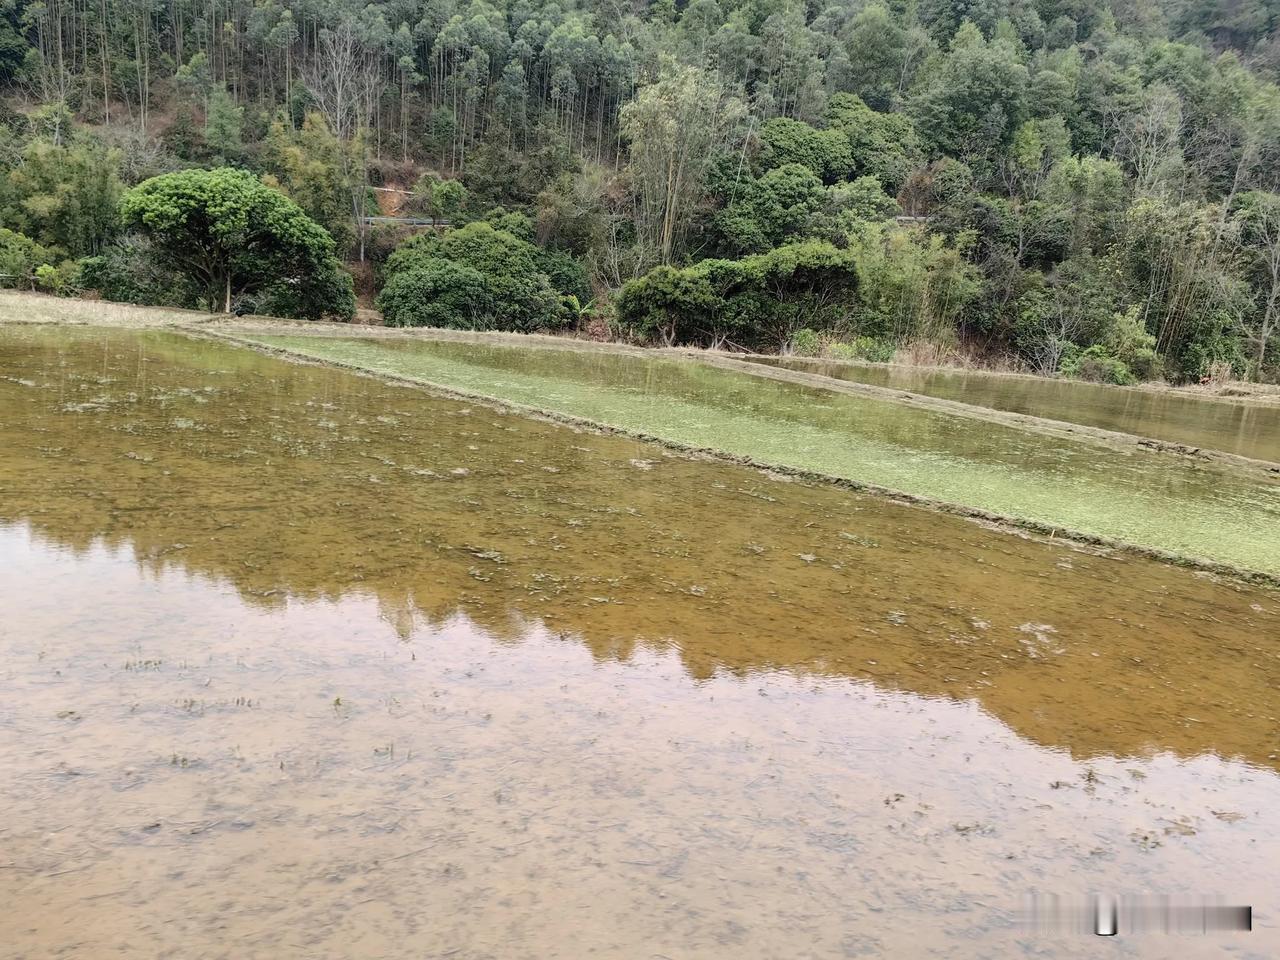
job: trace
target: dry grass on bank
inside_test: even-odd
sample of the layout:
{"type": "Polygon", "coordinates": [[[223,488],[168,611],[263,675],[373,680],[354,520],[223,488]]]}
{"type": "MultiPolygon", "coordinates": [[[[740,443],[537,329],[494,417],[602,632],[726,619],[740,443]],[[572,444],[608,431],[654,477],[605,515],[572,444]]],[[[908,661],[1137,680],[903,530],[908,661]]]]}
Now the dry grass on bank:
{"type": "Polygon", "coordinates": [[[120,327],[160,327],[183,323],[201,322],[210,318],[209,314],[201,311],[154,307],[147,307],[93,300],[61,298],[50,295],[16,290],[0,290],[0,322],[7,323],[57,324],[120,327]]]}

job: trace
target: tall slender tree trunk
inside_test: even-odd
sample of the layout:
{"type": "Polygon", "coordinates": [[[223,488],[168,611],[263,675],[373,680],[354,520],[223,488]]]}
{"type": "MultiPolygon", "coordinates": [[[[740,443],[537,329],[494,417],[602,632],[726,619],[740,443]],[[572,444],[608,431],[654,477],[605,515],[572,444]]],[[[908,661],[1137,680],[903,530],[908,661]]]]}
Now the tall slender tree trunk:
{"type": "Polygon", "coordinates": [[[110,125],[110,62],[107,44],[107,7],[106,0],[101,0],[100,50],[103,90],[104,123],[110,125]]]}

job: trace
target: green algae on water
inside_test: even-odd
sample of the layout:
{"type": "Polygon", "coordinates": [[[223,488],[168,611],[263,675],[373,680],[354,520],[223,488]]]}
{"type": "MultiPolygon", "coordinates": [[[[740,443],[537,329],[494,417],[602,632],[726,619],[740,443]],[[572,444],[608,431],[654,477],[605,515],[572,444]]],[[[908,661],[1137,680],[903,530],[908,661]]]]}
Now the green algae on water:
{"type": "Polygon", "coordinates": [[[1280,407],[1194,396],[1167,391],[976,371],[804,359],[754,356],[752,362],[846,381],[897,390],[1013,413],[1056,420],[1232,454],[1263,461],[1280,462],[1280,407]]]}
{"type": "Polygon", "coordinates": [[[760,379],[687,360],[428,341],[363,340],[254,334],[246,339],[290,351],[585,419],[682,444],[883,487],[916,496],[1273,575],[1280,572],[1280,482],[1213,464],[1195,464],[1140,449],[1124,450],[802,385],[760,379]]]}

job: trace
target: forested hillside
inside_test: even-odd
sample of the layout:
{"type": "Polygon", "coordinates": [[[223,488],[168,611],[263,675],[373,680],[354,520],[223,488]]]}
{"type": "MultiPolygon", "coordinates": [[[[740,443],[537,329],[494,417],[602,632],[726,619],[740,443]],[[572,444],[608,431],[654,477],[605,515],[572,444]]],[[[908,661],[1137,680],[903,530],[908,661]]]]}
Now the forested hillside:
{"type": "Polygon", "coordinates": [[[390,323],[525,329],[592,326],[662,342],[887,358],[906,345],[1014,361],[1037,370],[1122,382],[1137,377],[1197,378],[1215,372],[1273,379],[1280,364],[1280,0],[808,0],[703,0],[624,4],[610,0],[403,0],[365,4],[313,0],[0,0],[0,283],[144,302],[350,316],[351,289],[334,258],[344,261],[390,323]],[[174,242],[175,210],[191,211],[195,196],[204,228],[230,251],[277,243],[287,221],[289,257],[198,264],[174,242]],[[217,219],[265,186],[294,201],[225,228],[217,219]],[[245,170],[256,183],[237,177],[147,180],[189,168],[245,170]],[[443,222],[409,228],[381,217],[443,222]]]}

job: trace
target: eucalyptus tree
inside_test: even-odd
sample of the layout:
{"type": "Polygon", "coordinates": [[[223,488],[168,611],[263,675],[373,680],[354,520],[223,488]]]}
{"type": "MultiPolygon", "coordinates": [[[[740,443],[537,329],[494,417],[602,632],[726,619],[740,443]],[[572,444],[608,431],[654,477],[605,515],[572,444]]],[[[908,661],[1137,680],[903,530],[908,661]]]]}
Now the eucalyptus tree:
{"type": "MultiPolygon", "coordinates": [[[[1257,2],[1226,10],[1099,0],[1085,2],[754,0],[381,0],[0,0],[0,216],[6,228],[56,256],[104,252],[89,272],[111,289],[185,303],[190,288],[145,270],[114,270],[126,260],[153,256],[137,236],[117,241],[113,189],[182,166],[235,163],[286,193],[332,234],[342,255],[381,257],[384,247],[367,243],[373,181],[404,189],[430,172],[432,205],[537,241],[545,256],[574,256],[591,271],[598,303],[657,263],[683,271],[710,254],[716,307],[695,325],[714,343],[726,337],[766,344],[750,318],[778,313],[736,287],[748,258],[809,241],[830,241],[876,266],[863,287],[893,308],[860,302],[848,320],[868,336],[971,338],[973,349],[1028,354],[1027,330],[1073,315],[1071,284],[1082,284],[1115,309],[1090,309],[1080,351],[1153,337],[1169,376],[1191,375],[1218,360],[1266,377],[1278,374],[1263,195],[1280,191],[1280,89],[1274,67],[1275,25],[1257,2]],[[947,292],[944,303],[907,293],[914,282],[947,292]]],[[[443,275],[454,292],[471,290],[453,268],[443,275]]]]}

